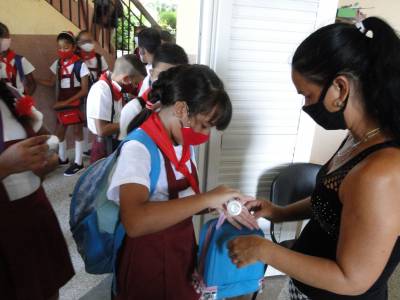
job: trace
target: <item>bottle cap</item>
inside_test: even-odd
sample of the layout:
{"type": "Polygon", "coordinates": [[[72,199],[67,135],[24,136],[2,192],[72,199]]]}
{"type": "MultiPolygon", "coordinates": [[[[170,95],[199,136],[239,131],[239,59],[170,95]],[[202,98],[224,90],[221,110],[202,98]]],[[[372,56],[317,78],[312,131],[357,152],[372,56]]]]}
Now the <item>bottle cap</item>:
{"type": "Polygon", "coordinates": [[[242,210],[242,204],[237,200],[230,200],[227,205],[227,210],[229,214],[229,215],[234,216],[240,215],[240,214],[242,210]]]}

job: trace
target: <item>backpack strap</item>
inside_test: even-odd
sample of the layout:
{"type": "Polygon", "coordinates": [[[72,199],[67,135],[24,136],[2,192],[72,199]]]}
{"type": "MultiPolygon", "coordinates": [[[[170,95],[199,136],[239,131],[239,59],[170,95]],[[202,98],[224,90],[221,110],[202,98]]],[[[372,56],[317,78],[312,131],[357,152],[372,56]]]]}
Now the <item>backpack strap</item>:
{"type": "Polygon", "coordinates": [[[77,77],[78,82],[82,83],[81,82],[81,78],[80,73],[83,62],[81,59],[77,61],[74,64],[72,73],[75,74],[76,79],[77,77]]]}
{"type": "Polygon", "coordinates": [[[24,57],[17,54],[14,59],[15,65],[15,67],[22,83],[24,84],[25,82],[25,76],[22,64],[22,58],[24,57]]]}
{"type": "Polygon", "coordinates": [[[134,140],[138,141],[146,147],[150,154],[151,160],[150,183],[150,196],[154,193],[156,186],[160,173],[160,165],[161,163],[160,156],[157,145],[155,143],[150,137],[144,130],[139,129],[131,132],[125,139],[123,143],[127,141],[134,140]]]}

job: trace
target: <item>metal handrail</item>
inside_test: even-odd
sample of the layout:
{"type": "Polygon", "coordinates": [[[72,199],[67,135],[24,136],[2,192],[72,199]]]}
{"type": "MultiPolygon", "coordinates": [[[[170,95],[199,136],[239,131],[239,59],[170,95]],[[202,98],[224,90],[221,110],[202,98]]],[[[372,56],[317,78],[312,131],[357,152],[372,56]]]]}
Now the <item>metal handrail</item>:
{"type": "Polygon", "coordinates": [[[157,23],[138,0],[118,0],[120,5],[114,4],[113,8],[104,9],[106,5],[100,5],[101,11],[96,6],[94,0],[46,0],[51,5],[75,25],[82,30],[88,30],[92,32],[96,41],[111,54],[115,56],[119,50],[123,54],[133,52],[136,46],[130,30],[137,25],[142,25],[146,20],[152,27],[159,27],[157,23]],[[119,20],[120,24],[120,33],[117,26],[115,29],[115,43],[112,48],[111,38],[114,27],[119,20]],[[101,13],[100,20],[95,21],[98,13],[101,13]],[[135,11],[135,7],[140,12],[139,16],[135,11]],[[108,12],[113,9],[114,14],[108,12]],[[88,2],[92,1],[92,5],[88,2]],[[100,25],[96,23],[100,21],[100,25]]]}

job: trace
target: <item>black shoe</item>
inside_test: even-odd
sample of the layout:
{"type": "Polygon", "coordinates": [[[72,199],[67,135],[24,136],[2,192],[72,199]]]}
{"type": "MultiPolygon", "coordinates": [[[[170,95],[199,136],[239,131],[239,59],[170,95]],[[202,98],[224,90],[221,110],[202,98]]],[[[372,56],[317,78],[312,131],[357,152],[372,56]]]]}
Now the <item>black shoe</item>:
{"type": "Polygon", "coordinates": [[[68,165],[69,163],[69,159],[68,158],[64,161],[62,161],[59,157],[58,161],[60,166],[68,165]]]}
{"type": "Polygon", "coordinates": [[[84,150],[83,155],[89,157],[91,156],[91,150],[87,150],[89,151],[85,151],[84,150]]]}
{"type": "Polygon", "coordinates": [[[82,170],[84,169],[84,165],[79,165],[74,162],[75,163],[72,163],[64,173],[64,176],[72,176],[78,173],[82,170]]]}

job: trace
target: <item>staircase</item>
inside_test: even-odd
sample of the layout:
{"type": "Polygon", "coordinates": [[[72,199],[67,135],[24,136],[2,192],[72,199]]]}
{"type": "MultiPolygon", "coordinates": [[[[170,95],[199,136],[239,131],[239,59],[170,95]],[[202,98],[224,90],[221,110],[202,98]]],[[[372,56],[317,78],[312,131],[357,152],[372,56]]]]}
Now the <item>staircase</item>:
{"type": "Polygon", "coordinates": [[[122,55],[132,53],[136,47],[134,40],[134,27],[141,25],[155,27],[159,27],[158,23],[154,19],[141,3],[139,0],[46,0],[49,4],[81,30],[89,30],[93,35],[95,39],[100,45],[104,49],[113,57],[122,55]],[[110,8],[100,5],[95,10],[95,3],[108,3],[111,2],[110,8]],[[107,25],[117,23],[117,29],[107,25]],[[99,20],[96,22],[93,20],[99,20]]]}

